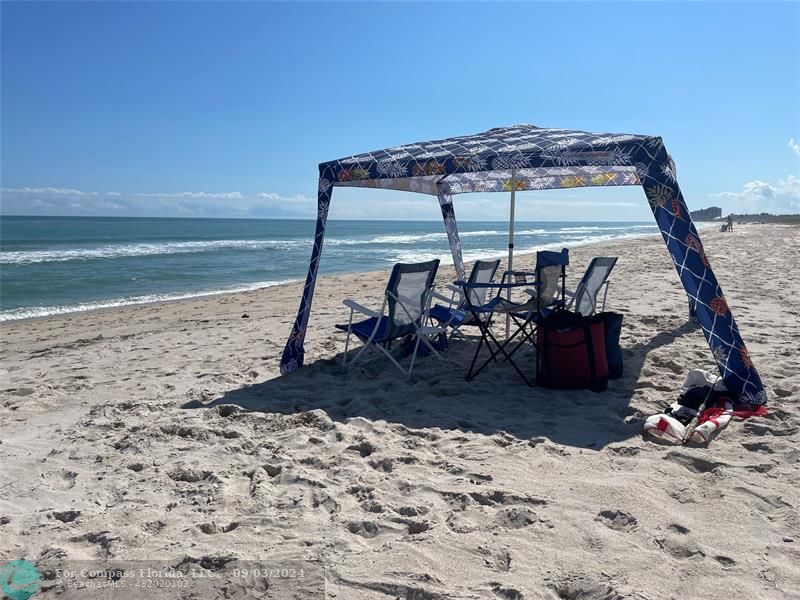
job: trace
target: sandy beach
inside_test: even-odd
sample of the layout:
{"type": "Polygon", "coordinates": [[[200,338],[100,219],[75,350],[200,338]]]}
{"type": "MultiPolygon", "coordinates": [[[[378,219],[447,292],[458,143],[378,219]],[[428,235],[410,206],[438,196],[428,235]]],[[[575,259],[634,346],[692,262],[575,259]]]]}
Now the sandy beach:
{"type": "MultiPolygon", "coordinates": [[[[527,388],[508,366],[492,366],[470,383],[464,380],[473,342],[455,343],[443,361],[424,357],[409,380],[379,356],[346,375],[338,363],[345,339],[332,326],[347,319],[344,297],[379,307],[387,272],[322,277],[318,282],[306,345],[306,368],[283,377],[277,363],[296,313],[301,283],[230,295],[0,323],[0,560],[29,559],[44,573],[45,596],[55,594],[53,571],[69,560],[157,560],[166,565],[196,564],[210,570],[244,560],[299,560],[324,570],[328,599],[521,599],[800,598],[800,227],[754,224],[738,226],[734,233],[702,232],[706,251],[769,394],[769,416],[733,422],[707,448],[667,447],[641,437],[642,421],[672,402],[689,368],[715,369],[702,332],[687,320],[686,297],[660,236],[572,248],[568,283],[575,284],[593,255],[619,255],[608,298],[608,309],[623,313],[624,376],[603,393],[527,388]]],[[[440,288],[454,279],[452,268],[443,268],[437,280],[440,288]]]]}

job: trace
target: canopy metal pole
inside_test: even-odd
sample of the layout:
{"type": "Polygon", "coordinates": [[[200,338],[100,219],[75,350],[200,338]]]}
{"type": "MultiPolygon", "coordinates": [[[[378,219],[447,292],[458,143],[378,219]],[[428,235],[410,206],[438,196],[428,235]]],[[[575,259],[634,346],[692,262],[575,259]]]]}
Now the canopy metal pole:
{"type": "MultiPolygon", "coordinates": [[[[515,220],[515,195],[516,189],[515,174],[515,170],[511,169],[511,186],[510,209],[509,230],[508,253],[508,258],[507,271],[513,271],[514,228],[515,220]]],[[[506,313],[506,339],[508,339],[510,330],[510,314],[506,313]]],[[[511,287],[506,290],[507,299],[511,301],[511,287]]],[[[509,273],[509,284],[513,279],[513,274],[509,273]]]]}

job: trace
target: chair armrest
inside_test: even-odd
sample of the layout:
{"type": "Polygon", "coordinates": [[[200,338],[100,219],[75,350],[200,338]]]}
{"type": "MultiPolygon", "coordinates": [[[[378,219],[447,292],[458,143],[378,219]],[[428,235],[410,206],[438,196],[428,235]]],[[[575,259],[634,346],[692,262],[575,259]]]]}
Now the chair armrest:
{"type": "Polygon", "coordinates": [[[470,289],[489,289],[493,288],[506,289],[520,287],[527,285],[535,285],[535,283],[528,282],[526,283],[511,283],[493,282],[483,283],[471,282],[473,283],[465,282],[457,282],[463,287],[470,289]]]}
{"type": "Polygon", "coordinates": [[[463,295],[463,289],[455,285],[449,284],[445,287],[451,291],[458,294],[463,295]]]}
{"type": "Polygon", "coordinates": [[[534,280],[536,276],[536,272],[515,270],[513,271],[504,271],[501,278],[501,282],[505,282],[507,278],[508,280],[515,279],[520,276],[529,277],[534,280]]]}
{"type": "Polygon", "coordinates": [[[448,303],[448,305],[452,304],[453,299],[452,297],[448,297],[435,291],[431,291],[431,297],[448,303]]]}
{"type": "Polygon", "coordinates": [[[543,286],[543,282],[539,281],[535,281],[528,284],[536,287],[532,288],[528,288],[523,291],[532,297],[537,297],[539,292],[538,287],[543,286]]]}
{"type": "Polygon", "coordinates": [[[443,333],[446,331],[444,327],[432,326],[422,326],[417,328],[417,332],[422,335],[430,335],[434,334],[443,333]]]}
{"type": "Polygon", "coordinates": [[[513,271],[506,271],[505,274],[508,274],[513,276],[518,275],[523,275],[532,277],[536,277],[536,273],[531,271],[519,271],[515,270],[513,271]]]}
{"type": "Polygon", "coordinates": [[[351,311],[355,311],[363,314],[370,317],[380,317],[379,313],[365,307],[350,299],[344,299],[343,304],[351,309],[351,311]]]}
{"type": "Polygon", "coordinates": [[[566,289],[564,291],[564,295],[567,297],[571,298],[574,297],[576,292],[572,290],[566,289]]]}

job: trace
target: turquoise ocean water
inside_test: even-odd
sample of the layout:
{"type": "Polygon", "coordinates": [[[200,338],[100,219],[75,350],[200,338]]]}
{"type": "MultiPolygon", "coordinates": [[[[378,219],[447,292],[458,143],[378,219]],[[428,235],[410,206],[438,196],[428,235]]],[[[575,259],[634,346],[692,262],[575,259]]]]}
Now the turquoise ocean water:
{"type": "MultiPolygon", "coordinates": [[[[107,307],[254,289],[305,278],[315,226],[313,220],[280,220],[48,217],[1,217],[0,222],[0,321],[107,307]]],[[[411,262],[436,257],[452,264],[443,223],[430,221],[329,221],[320,271],[322,275],[388,268],[395,262],[411,262]]],[[[658,233],[654,222],[517,222],[515,244],[517,253],[658,233]]],[[[465,260],[506,254],[507,222],[459,222],[465,260]]]]}

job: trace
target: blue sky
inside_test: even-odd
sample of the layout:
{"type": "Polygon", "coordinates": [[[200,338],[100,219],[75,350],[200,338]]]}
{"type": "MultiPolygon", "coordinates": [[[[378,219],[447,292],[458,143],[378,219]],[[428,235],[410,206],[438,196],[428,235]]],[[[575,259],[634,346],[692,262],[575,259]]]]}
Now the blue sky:
{"type": "MultiPolygon", "coordinates": [[[[2,210],[3,214],[308,217],[313,214],[318,162],[391,145],[476,132],[513,123],[662,136],[677,164],[679,179],[690,208],[718,205],[726,211],[800,212],[800,4],[796,3],[448,3],[214,3],[206,2],[2,3],[2,210]]],[[[641,188],[618,188],[524,193],[517,214],[523,219],[649,220],[650,214],[641,188]]],[[[331,218],[439,218],[435,200],[420,195],[343,189],[335,192],[331,218]]],[[[478,194],[458,197],[457,212],[461,219],[503,219],[508,199],[478,194]]]]}

